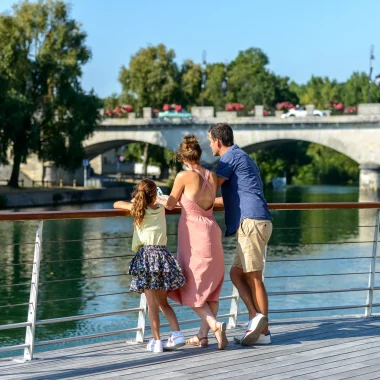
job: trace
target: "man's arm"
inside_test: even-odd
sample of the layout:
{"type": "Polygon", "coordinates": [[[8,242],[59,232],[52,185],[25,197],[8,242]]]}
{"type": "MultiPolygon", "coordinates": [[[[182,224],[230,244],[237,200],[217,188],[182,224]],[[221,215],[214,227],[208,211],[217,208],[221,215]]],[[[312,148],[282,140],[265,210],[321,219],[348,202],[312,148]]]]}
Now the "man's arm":
{"type": "Polygon", "coordinates": [[[217,179],[217,191],[226,180],[225,178],[221,177],[218,176],[217,179]]]}
{"type": "MultiPolygon", "coordinates": [[[[222,197],[219,197],[215,198],[214,206],[219,207],[220,207],[224,206],[223,199],[222,197]]],[[[226,180],[226,179],[221,177],[217,177],[217,188],[218,190],[221,186],[226,180]]]]}

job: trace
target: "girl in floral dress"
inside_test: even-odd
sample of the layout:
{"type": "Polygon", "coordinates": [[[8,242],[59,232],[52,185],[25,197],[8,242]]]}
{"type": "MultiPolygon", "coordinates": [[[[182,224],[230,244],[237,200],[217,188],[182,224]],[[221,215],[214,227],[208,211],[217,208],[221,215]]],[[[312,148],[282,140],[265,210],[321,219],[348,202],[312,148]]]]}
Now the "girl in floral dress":
{"type": "Polygon", "coordinates": [[[121,201],[115,203],[114,208],[129,210],[134,220],[134,230],[131,250],[137,253],[132,260],[128,271],[132,276],[130,290],[134,292],[145,293],[148,306],[148,312],[153,338],[147,345],[147,350],[156,353],[165,350],[172,350],[185,345],[185,338],[179,327],[178,321],[174,311],[167,301],[167,291],[178,289],[185,285],[185,279],[177,261],[168,251],[166,247],[167,242],[165,208],[157,202],[157,186],[153,181],[146,179],[138,184],[133,195],[133,203],[121,201]],[[173,331],[167,342],[164,346],[160,339],[160,331],[159,308],[163,312],[173,331]]]}

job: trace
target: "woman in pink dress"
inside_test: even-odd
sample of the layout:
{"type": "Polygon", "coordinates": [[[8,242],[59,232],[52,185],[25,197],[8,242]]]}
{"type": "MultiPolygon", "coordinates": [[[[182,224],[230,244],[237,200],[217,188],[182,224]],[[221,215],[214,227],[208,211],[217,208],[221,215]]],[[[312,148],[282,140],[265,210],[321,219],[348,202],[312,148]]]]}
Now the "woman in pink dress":
{"type": "Polygon", "coordinates": [[[202,151],[198,142],[194,136],[186,136],[180,146],[177,156],[190,170],[181,172],[176,176],[171,194],[166,202],[165,207],[170,210],[179,202],[182,208],[178,228],[178,260],[186,279],[186,285],[180,289],[168,292],[169,297],[183,305],[192,307],[202,320],[202,324],[198,333],[185,343],[203,347],[208,345],[207,335],[211,327],[218,342],[218,348],[223,349],[229,344],[226,335],[226,323],[217,321],[216,317],[218,309],[219,297],[224,279],[224,256],[221,231],[213,215],[213,208],[217,187],[217,176],[199,165],[202,151]]]}

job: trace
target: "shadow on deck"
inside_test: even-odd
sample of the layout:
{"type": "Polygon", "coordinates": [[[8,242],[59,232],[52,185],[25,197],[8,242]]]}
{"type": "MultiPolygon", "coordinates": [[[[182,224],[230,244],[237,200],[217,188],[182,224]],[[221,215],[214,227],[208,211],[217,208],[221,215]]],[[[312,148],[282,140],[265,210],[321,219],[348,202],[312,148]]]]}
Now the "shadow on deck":
{"type": "MultiPolygon", "coordinates": [[[[233,342],[233,336],[243,333],[245,329],[242,324],[236,329],[227,331],[231,344],[223,351],[217,351],[216,339],[211,338],[209,348],[186,347],[177,351],[158,354],[147,352],[144,344],[130,344],[120,341],[89,345],[35,354],[36,360],[26,363],[19,363],[8,360],[0,360],[0,378],[5,379],[107,379],[111,378],[136,379],[227,379],[318,379],[347,379],[351,378],[370,379],[380,379],[380,317],[333,317],[328,318],[310,318],[276,321],[271,324],[272,344],[268,346],[241,347],[233,342]]],[[[197,331],[193,329],[184,331],[188,337],[197,331]]]]}

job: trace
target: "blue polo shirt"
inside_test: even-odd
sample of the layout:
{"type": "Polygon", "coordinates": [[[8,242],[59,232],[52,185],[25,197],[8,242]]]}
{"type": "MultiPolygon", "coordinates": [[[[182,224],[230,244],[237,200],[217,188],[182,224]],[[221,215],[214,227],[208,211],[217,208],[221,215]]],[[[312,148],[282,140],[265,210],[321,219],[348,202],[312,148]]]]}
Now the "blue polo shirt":
{"type": "Polygon", "coordinates": [[[225,210],[226,236],[230,236],[235,234],[241,222],[245,218],[264,220],[272,220],[264,195],[260,173],[258,167],[252,158],[247,153],[240,149],[237,145],[233,145],[228,150],[220,159],[216,172],[217,176],[226,179],[221,188],[225,210]]]}

